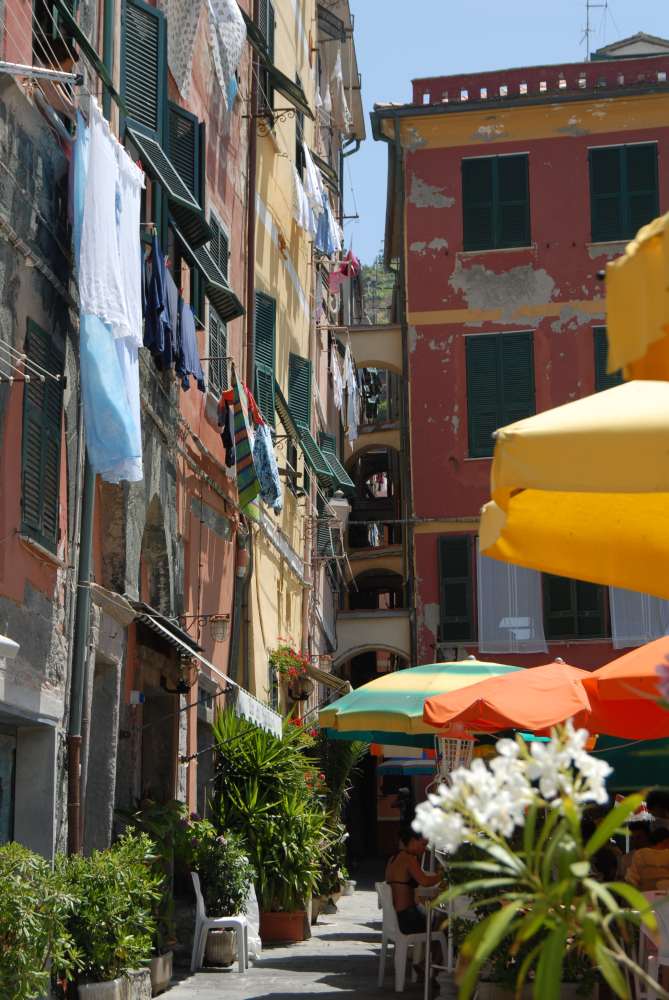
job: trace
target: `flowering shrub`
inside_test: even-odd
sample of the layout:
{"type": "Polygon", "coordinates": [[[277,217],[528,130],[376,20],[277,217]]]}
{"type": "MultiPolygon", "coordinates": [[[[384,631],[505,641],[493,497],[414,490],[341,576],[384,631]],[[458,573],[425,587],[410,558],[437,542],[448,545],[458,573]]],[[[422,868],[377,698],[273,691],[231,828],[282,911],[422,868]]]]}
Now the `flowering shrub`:
{"type": "Polygon", "coordinates": [[[458,971],[461,1000],[471,998],[484,966],[503,942],[512,961],[512,976],[518,995],[527,979],[533,982],[533,996],[539,1000],[559,1000],[564,965],[585,958],[604,977],[617,997],[632,997],[630,976],[651,984],[658,996],[669,997],[630,957],[634,928],[642,924],[654,931],[655,918],[646,897],[625,882],[600,883],[593,868],[594,857],[642,801],[643,794],[630,796],[613,809],[586,840],[583,833],[584,806],[608,802],[605,781],[611,768],[585,751],[588,733],[569,724],[554,731],[549,743],[500,740],[497,744],[498,756],[488,763],[480,759],[452,772],[449,785],[443,785],[417,808],[414,826],[439,851],[453,856],[465,843],[479,852],[479,860],[449,863],[449,867],[469,869],[469,880],[450,889],[443,899],[470,894],[481,919],[462,943],[458,971]]]}
{"type": "Polygon", "coordinates": [[[269,663],[280,675],[292,680],[298,679],[307,676],[307,667],[309,663],[309,657],[305,654],[296,650],[287,643],[283,643],[269,654],[269,663]]]}

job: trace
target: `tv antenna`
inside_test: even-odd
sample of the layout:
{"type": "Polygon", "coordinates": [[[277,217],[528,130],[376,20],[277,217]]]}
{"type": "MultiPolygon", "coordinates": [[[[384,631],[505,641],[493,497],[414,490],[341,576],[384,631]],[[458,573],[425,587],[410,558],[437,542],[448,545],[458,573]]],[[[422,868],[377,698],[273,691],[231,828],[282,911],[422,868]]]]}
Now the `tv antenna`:
{"type": "Polygon", "coordinates": [[[592,2],[592,0],[586,0],[586,24],[581,42],[585,41],[586,47],[586,58],[588,61],[590,57],[591,41],[591,37],[594,33],[595,29],[591,24],[591,11],[598,9],[604,10],[604,20],[608,11],[608,0],[603,0],[603,2],[592,2]]]}

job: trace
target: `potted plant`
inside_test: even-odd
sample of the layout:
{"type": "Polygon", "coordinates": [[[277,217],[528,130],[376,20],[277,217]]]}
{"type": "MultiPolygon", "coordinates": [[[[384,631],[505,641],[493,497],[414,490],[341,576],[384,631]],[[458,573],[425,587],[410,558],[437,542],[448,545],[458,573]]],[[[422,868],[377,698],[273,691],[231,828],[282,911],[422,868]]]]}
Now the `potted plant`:
{"type": "Polygon", "coordinates": [[[153,847],[148,835],[127,833],[108,850],[93,853],[90,857],[75,855],[65,858],[58,855],[55,866],[57,874],[66,881],[76,904],[69,916],[68,927],[77,960],[77,983],[80,1000],[124,1000],[126,991],[123,976],[131,970],[149,966],[156,927],[154,911],[161,892],[161,878],[155,873],[153,847]]]}
{"type": "MultiPolygon", "coordinates": [[[[153,997],[167,989],[172,977],[173,967],[173,949],[176,942],[175,901],[175,877],[178,859],[185,858],[188,865],[191,857],[190,842],[193,835],[192,828],[193,817],[189,816],[186,804],[176,799],[162,804],[146,798],[139,803],[133,812],[119,811],[120,815],[127,821],[129,828],[148,834],[154,846],[153,865],[160,882],[160,890],[153,912],[156,924],[150,968],[153,997]]],[[[213,827],[208,826],[213,836],[213,827]]]]}
{"type": "Polygon", "coordinates": [[[218,751],[215,805],[219,829],[239,832],[256,873],[256,892],[260,909],[260,930],[263,941],[301,941],[309,931],[306,913],[317,883],[321,855],[329,842],[327,819],[323,806],[323,789],[313,752],[315,741],[310,732],[293,720],[286,722],[281,740],[226,712],[218,715],[214,728],[218,751]]]}
{"type": "Polygon", "coordinates": [[[53,870],[47,860],[17,843],[0,845],[0,992],[0,996],[14,1000],[25,1000],[48,993],[51,974],[50,966],[57,968],[63,976],[71,977],[76,966],[76,952],[66,923],[75,906],[76,900],[61,869],[53,870]]]}
{"type": "MultiPolygon", "coordinates": [[[[249,890],[256,873],[249,861],[241,837],[233,833],[216,836],[212,828],[211,836],[202,839],[197,845],[193,865],[200,877],[202,892],[207,913],[211,916],[233,916],[246,913],[249,890]]],[[[209,931],[205,955],[207,962],[214,965],[228,965],[233,962],[236,954],[235,932],[226,930],[209,931]]]]}
{"type": "Polygon", "coordinates": [[[269,664],[274,669],[286,686],[290,698],[294,701],[306,700],[313,691],[314,686],[308,675],[309,656],[297,650],[288,643],[283,643],[269,653],[269,664]]]}

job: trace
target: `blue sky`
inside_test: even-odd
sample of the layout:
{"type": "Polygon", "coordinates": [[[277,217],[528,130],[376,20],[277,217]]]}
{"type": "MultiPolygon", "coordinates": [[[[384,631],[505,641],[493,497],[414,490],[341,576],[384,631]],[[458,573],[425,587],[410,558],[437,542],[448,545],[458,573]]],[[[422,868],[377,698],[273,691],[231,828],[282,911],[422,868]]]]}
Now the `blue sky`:
{"type": "MultiPolygon", "coordinates": [[[[385,144],[372,141],[368,115],[375,102],[411,100],[411,80],[415,77],[584,60],[585,44],[581,44],[585,22],[585,0],[350,0],[355,20],[355,36],[368,136],[360,151],[346,160],[345,193],[347,214],[359,213],[360,220],[346,223],[346,240],[364,263],[371,262],[380,249],[384,227],[387,155],[385,144]]],[[[592,10],[592,49],[640,31],[669,38],[669,5],[666,0],[609,0],[608,13],[598,8],[592,10]]]]}

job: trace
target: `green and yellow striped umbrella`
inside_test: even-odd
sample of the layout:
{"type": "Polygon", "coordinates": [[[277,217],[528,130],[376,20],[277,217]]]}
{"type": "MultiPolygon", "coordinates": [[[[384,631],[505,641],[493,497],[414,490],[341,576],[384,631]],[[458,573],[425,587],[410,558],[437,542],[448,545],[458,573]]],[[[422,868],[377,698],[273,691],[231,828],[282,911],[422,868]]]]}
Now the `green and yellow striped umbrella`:
{"type": "MultiPolygon", "coordinates": [[[[469,659],[461,661],[429,664],[401,670],[383,675],[354,690],[320,712],[319,721],[321,728],[341,733],[379,732],[387,736],[398,734],[409,736],[427,734],[434,736],[437,731],[423,721],[424,700],[435,695],[449,693],[488,678],[507,674],[523,668],[469,659]]],[[[392,742],[387,738],[382,742],[392,742]]]]}

